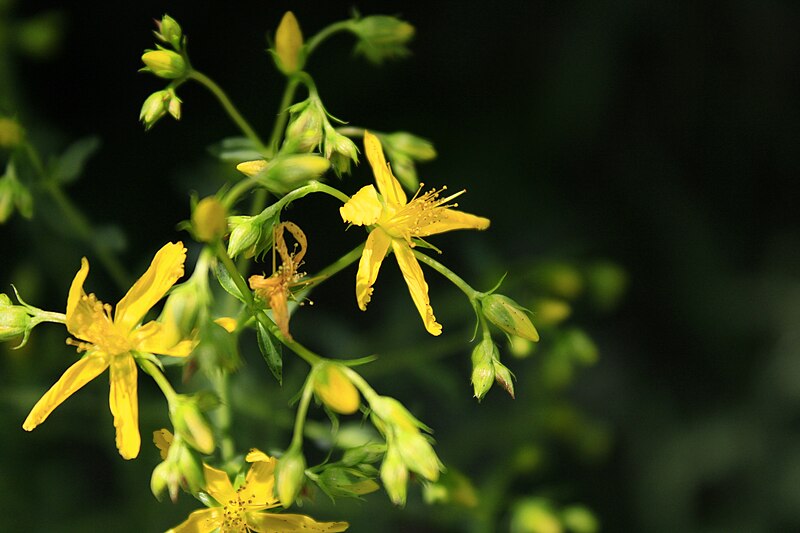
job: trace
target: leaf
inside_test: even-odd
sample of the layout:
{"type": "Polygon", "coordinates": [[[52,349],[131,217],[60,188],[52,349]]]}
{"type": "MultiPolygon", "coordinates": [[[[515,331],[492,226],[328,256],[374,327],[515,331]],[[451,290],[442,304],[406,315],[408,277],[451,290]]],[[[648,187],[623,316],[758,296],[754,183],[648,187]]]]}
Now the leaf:
{"type": "Polygon", "coordinates": [[[69,146],[58,159],[53,173],[53,177],[57,182],[64,183],[71,183],[81,175],[88,160],[100,147],[100,139],[96,136],[91,136],[80,139],[69,146]]]}
{"type": "Polygon", "coordinates": [[[229,137],[209,146],[208,149],[211,154],[223,162],[232,162],[236,163],[259,159],[263,159],[264,156],[258,150],[256,146],[251,140],[244,137],[229,137]]]}
{"type": "Polygon", "coordinates": [[[273,335],[259,321],[257,324],[257,331],[258,345],[262,355],[267,364],[269,369],[277,380],[279,384],[282,384],[282,350],[281,345],[273,335]]]}
{"type": "Polygon", "coordinates": [[[216,277],[222,288],[227,292],[245,304],[245,300],[230,275],[221,263],[218,261],[215,262],[213,270],[216,277]]]}

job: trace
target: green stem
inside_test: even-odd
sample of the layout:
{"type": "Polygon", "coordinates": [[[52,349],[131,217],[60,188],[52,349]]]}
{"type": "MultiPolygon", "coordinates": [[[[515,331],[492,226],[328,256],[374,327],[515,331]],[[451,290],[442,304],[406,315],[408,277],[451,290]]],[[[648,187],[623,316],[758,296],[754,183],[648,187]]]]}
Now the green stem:
{"type": "MultiPolygon", "coordinates": [[[[342,127],[336,128],[336,131],[341,134],[350,137],[363,137],[366,128],[352,127],[354,126],[344,126],[342,127]]],[[[374,130],[369,130],[373,133],[379,133],[374,130]]]]}
{"type": "Polygon", "coordinates": [[[298,449],[302,447],[304,425],[313,390],[314,369],[313,367],[305,383],[301,399],[297,410],[292,440],[290,446],[298,449]]]}
{"type": "Polygon", "coordinates": [[[239,181],[230,188],[223,198],[222,203],[227,209],[231,208],[242,194],[255,187],[259,184],[255,179],[247,178],[239,181]]]}
{"type": "Polygon", "coordinates": [[[256,145],[259,151],[265,151],[266,147],[258,135],[234,105],[227,95],[217,83],[203,73],[193,69],[188,73],[188,78],[195,80],[208,89],[217,99],[230,117],[244,134],[256,145]]]}
{"type": "Polygon", "coordinates": [[[232,418],[230,398],[229,375],[227,372],[223,371],[214,381],[215,388],[220,399],[220,404],[216,410],[216,416],[217,426],[221,439],[220,445],[221,451],[221,458],[226,463],[234,458],[236,451],[235,445],[231,434],[232,418]]]}
{"type": "Polygon", "coordinates": [[[27,143],[25,145],[28,156],[35,170],[40,177],[43,190],[50,196],[60,210],[68,226],[72,228],[76,236],[91,248],[113,280],[122,290],[127,289],[130,285],[130,277],[118,259],[106,249],[100,246],[89,221],[62,190],[59,183],[53,179],[42,163],[38,153],[31,144],[27,143]]]}
{"type": "Polygon", "coordinates": [[[269,141],[269,149],[268,156],[271,157],[277,153],[279,144],[281,139],[289,117],[289,113],[288,109],[292,103],[297,87],[301,80],[296,77],[290,77],[284,90],[278,110],[278,114],[269,141]]]}
{"type": "Polygon", "coordinates": [[[39,323],[46,322],[65,324],[66,322],[66,318],[65,314],[54,312],[43,311],[37,309],[36,314],[32,318],[32,326],[38,325],[39,323]]]}
{"type": "Polygon", "coordinates": [[[309,39],[304,46],[306,60],[321,43],[336,33],[342,31],[350,31],[352,26],[352,21],[347,20],[334,23],[325,28],[309,39]]]}
{"type": "Polygon", "coordinates": [[[138,358],[137,361],[142,370],[152,377],[161,390],[170,406],[172,406],[177,396],[177,394],[167,379],[158,367],[152,362],[143,358],[138,358]]]}
{"type": "Polygon", "coordinates": [[[474,289],[460,277],[453,272],[448,268],[430,257],[414,249],[414,255],[420,261],[433,268],[449,280],[461,290],[468,298],[471,302],[476,300],[480,293],[474,289]]]}

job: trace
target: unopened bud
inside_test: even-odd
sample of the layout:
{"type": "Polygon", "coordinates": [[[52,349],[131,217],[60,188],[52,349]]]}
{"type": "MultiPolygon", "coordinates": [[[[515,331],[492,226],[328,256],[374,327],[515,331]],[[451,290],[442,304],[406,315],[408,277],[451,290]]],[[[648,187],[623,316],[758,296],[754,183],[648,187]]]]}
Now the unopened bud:
{"type": "Polygon", "coordinates": [[[418,430],[412,431],[400,431],[396,432],[394,446],[396,447],[407,468],[419,474],[426,479],[432,481],[436,481],[443,466],[435,452],[429,440],[418,430]]]}
{"type": "Polygon", "coordinates": [[[498,294],[493,293],[482,298],[481,302],[481,306],[483,314],[489,321],[502,330],[510,335],[515,335],[533,341],[539,341],[539,335],[535,328],[528,317],[524,309],[508,297],[498,294]]]}
{"type": "Polygon", "coordinates": [[[346,466],[354,466],[366,463],[374,463],[386,452],[386,445],[376,442],[369,442],[363,445],[345,450],[342,456],[341,462],[346,466]]]}
{"type": "Polygon", "coordinates": [[[175,79],[184,77],[187,73],[187,66],[183,57],[178,53],[167,50],[151,50],[142,55],[142,60],[146,66],[143,70],[148,71],[159,77],[167,79],[175,79]]]}
{"type": "Polygon", "coordinates": [[[261,254],[273,244],[273,228],[277,221],[277,213],[267,212],[256,216],[232,216],[228,218],[228,225],[230,229],[230,234],[227,252],[230,257],[234,258],[241,254],[248,258],[261,254]]]}
{"type": "Polygon", "coordinates": [[[279,459],[275,474],[276,480],[277,494],[281,503],[284,508],[290,507],[294,502],[304,482],[306,465],[304,457],[301,450],[293,447],[289,449],[285,455],[279,459]]]}
{"type": "Polygon", "coordinates": [[[275,37],[275,51],[276,63],[279,69],[285,74],[291,74],[302,69],[305,58],[303,56],[303,36],[297,20],[292,11],[287,11],[284,15],[277,29],[275,37]]]}
{"type": "Polygon", "coordinates": [[[169,93],[165,90],[161,90],[150,94],[143,104],[140,113],[139,120],[144,123],[146,129],[150,128],[161,118],[165,115],[169,102],[169,93]]]}
{"type": "Polygon", "coordinates": [[[571,307],[566,301],[552,298],[544,298],[537,301],[534,306],[535,313],[537,321],[540,325],[551,326],[556,326],[571,315],[571,307]]]}
{"type": "Polygon", "coordinates": [[[380,63],[385,59],[407,56],[409,52],[405,45],[414,36],[414,27],[410,24],[395,17],[379,15],[363,17],[352,22],[351,30],[360,38],[355,52],[363,54],[371,61],[375,63],[380,63]]]}
{"type": "Polygon", "coordinates": [[[431,142],[427,140],[407,132],[402,131],[393,133],[380,135],[382,143],[388,151],[400,152],[417,161],[428,161],[434,159],[437,154],[431,142]]]}
{"type": "Polygon", "coordinates": [[[176,50],[180,50],[182,46],[182,30],[180,26],[173,18],[166,14],[156,23],[158,30],[154,32],[156,37],[163,42],[168,43],[173,46],[176,50]]]}
{"type": "Polygon", "coordinates": [[[417,419],[398,401],[392,397],[384,396],[380,396],[370,400],[370,406],[374,414],[387,424],[394,426],[401,431],[413,431],[426,426],[417,419]]]}
{"type": "Polygon", "coordinates": [[[237,170],[242,173],[249,177],[254,177],[266,169],[269,163],[265,160],[254,160],[240,163],[236,166],[237,170]]]}
{"type": "Polygon", "coordinates": [[[342,414],[353,414],[358,410],[360,403],[360,397],[357,389],[336,363],[323,363],[321,368],[315,373],[314,380],[314,391],[317,396],[327,407],[336,412],[342,414]]]}
{"type": "Polygon", "coordinates": [[[513,380],[513,376],[507,367],[506,367],[496,359],[493,362],[494,373],[496,382],[504,388],[513,399],[515,398],[513,380]]]}
{"type": "Polygon", "coordinates": [[[323,142],[323,126],[327,124],[327,120],[324,109],[318,99],[310,98],[290,107],[291,119],[286,130],[286,149],[290,152],[311,152],[323,142]]]}
{"type": "Polygon", "coordinates": [[[490,389],[495,379],[493,361],[499,357],[497,348],[491,339],[483,339],[474,349],[471,356],[472,364],[472,374],[471,379],[475,396],[480,402],[490,389]]]}
{"type": "Polygon", "coordinates": [[[330,168],[330,162],[322,156],[307,154],[295,154],[275,158],[270,163],[265,173],[257,174],[256,179],[272,192],[279,194],[285,194],[306,184],[310,181],[318,178],[330,168]]]}
{"type": "Polygon", "coordinates": [[[404,506],[406,502],[407,491],[408,471],[402,459],[398,450],[393,446],[389,446],[383,460],[380,470],[380,476],[387,493],[392,501],[395,505],[404,506]]]}
{"type": "Polygon", "coordinates": [[[351,162],[358,163],[358,150],[354,142],[346,136],[339,133],[330,125],[326,125],[325,130],[325,156],[330,160],[336,174],[340,177],[345,173],[349,173],[351,162]]]}
{"type": "Polygon", "coordinates": [[[0,294],[0,341],[4,341],[12,339],[24,334],[32,328],[31,317],[24,306],[14,305],[10,299],[6,294],[0,294]]]}
{"type": "Polygon", "coordinates": [[[23,137],[23,130],[18,122],[10,118],[4,117],[0,117],[0,148],[12,149],[19,145],[23,137]]]}
{"type": "Polygon", "coordinates": [[[215,447],[213,433],[206,419],[201,412],[199,407],[194,399],[189,397],[181,396],[177,401],[177,406],[171,414],[172,421],[177,434],[188,444],[203,454],[208,455],[212,453],[215,447]]]}
{"type": "Polygon", "coordinates": [[[226,210],[222,203],[216,198],[212,196],[204,198],[196,205],[192,214],[192,227],[196,239],[201,242],[213,242],[221,238],[227,231],[226,210]]]}

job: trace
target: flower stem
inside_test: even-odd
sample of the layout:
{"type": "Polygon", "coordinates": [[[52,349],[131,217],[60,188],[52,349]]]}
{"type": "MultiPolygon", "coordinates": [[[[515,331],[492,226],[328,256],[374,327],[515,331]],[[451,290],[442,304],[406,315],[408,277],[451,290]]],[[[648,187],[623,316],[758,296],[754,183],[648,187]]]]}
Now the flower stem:
{"type": "Polygon", "coordinates": [[[188,73],[188,78],[195,80],[208,89],[217,99],[223,107],[226,112],[244,134],[249,139],[256,145],[259,151],[265,151],[266,147],[256,132],[241,114],[227,95],[218,84],[206,75],[199,71],[193,69],[188,73]]]}
{"type": "Polygon", "coordinates": [[[315,371],[313,366],[304,385],[302,396],[299,403],[297,411],[292,439],[291,443],[291,447],[301,448],[302,446],[304,425],[313,390],[313,378],[315,371]]]}
{"type": "Polygon", "coordinates": [[[268,155],[271,157],[277,153],[279,144],[283,135],[284,130],[288,121],[289,115],[288,109],[292,103],[300,79],[296,77],[290,77],[284,90],[278,110],[278,114],[270,137],[268,146],[269,150],[268,155]]]}
{"type": "Polygon", "coordinates": [[[474,289],[460,277],[453,272],[448,268],[442,264],[428,256],[414,249],[414,254],[417,259],[436,270],[460,289],[468,298],[471,302],[476,300],[477,297],[480,293],[474,289]]]}
{"type": "Polygon", "coordinates": [[[334,23],[323,29],[308,40],[304,46],[306,58],[308,58],[319,45],[337,32],[350,30],[352,23],[349,19],[345,21],[341,21],[334,23]]]}
{"type": "Polygon", "coordinates": [[[161,390],[170,406],[172,405],[176,398],[177,394],[161,370],[152,362],[143,358],[137,358],[137,361],[142,370],[152,377],[161,390]]]}
{"type": "Polygon", "coordinates": [[[228,372],[223,371],[218,375],[217,379],[213,380],[216,390],[220,400],[220,404],[215,411],[216,415],[217,426],[221,439],[220,443],[221,455],[222,460],[227,463],[233,459],[236,453],[235,445],[231,434],[232,418],[230,398],[229,376],[228,372]]]}

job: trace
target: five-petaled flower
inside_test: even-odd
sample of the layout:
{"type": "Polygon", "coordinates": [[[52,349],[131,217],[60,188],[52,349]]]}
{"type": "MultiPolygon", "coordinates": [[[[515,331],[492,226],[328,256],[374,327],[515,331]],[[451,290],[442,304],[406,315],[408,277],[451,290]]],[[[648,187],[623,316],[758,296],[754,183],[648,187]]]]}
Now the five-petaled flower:
{"type": "Polygon", "coordinates": [[[364,136],[365,151],[373,170],[378,190],[372,185],[364,186],[339,210],[344,221],[356,225],[375,226],[369,234],[359,265],[356,280],[356,296],[360,310],[365,310],[371,296],[381,263],[391,247],[415,304],[429,333],[438,336],[443,328],[435,319],[428,295],[428,287],[419,264],[412,249],[415,245],[414,239],[459,229],[487,229],[490,223],[488,219],[451,209],[457,205],[449,202],[466,191],[462,191],[443,198],[436,189],[415,196],[409,201],[386,161],[380,142],[376,136],[365,131],[364,136]]]}
{"type": "Polygon", "coordinates": [[[159,354],[184,357],[190,354],[195,345],[194,339],[176,339],[173,330],[156,321],[140,325],[145,315],[183,274],[186,251],[181,242],[165,244],[156,254],[149,268],[120,301],[112,318],[110,305],[101,303],[93,294],[87,295],[83,288],[89,269],[88,259],[83,258],[81,266],[72,283],[67,300],[66,328],[77,340],[67,340],[86,354],[72,365],[35,405],[22,425],[25,430],[31,431],[45,420],[53,410],[67,398],[106,369],[110,368],[110,386],[109,403],[116,430],[116,446],[124,459],[133,459],[139,454],[140,438],[138,424],[137,371],[135,358],[137,354],[159,354]]]}
{"type": "MultiPolygon", "coordinates": [[[[204,463],[205,492],[213,498],[216,504],[208,508],[192,512],[186,521],[172,529],[167,533],[209,533],[216,530],[222,533],[247,533],[251,531],[276,533],[307,532],[327,532],[332,533],[345,531],[349,525],[345,522],[318,522],[308,516],[295,514],[267,512],[281,506],[274,494],[275,478],[274,474],[277,460],[256,449],[252,449],[245,458],[252,465],[238,489],[234,487],[227,474],[204,463]]],[[[154,441],[161,451],[164,458],[173,436],[166,430],[154,434],[154,441]]]]}

